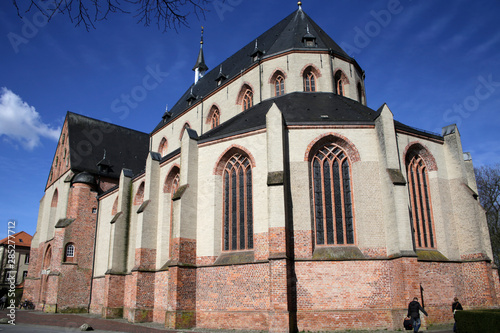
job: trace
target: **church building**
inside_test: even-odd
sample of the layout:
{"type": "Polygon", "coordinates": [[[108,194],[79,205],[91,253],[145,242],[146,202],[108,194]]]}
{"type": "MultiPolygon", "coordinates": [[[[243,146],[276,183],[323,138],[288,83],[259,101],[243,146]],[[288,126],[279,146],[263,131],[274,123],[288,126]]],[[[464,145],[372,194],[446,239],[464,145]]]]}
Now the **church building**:
{"type": "Polygon", "coordinates": [[[32,240],[30,269],[25,284],[25,297],[33,300],[38,310],[50,312],[92,312],[107,318],[124,318],[132,322],[158,322],[169,328],[237,329],[279,332],[401,328],[409,300],[417,296],[429,314],[424,325],[453,322],[450,304],[455,296],[470,308],[499,307],[500,283],[497,269],[494,265],[484,208],[479,203],[471,158],[463,149],[456,125],[444,127],[441,134],[433,134],[396,121],[388,105],[382,105],[377,111],[367,107],[363,69],[306,14],[299,3],[298,9],[211,70],[204,61],[203,39],[194,69],[196,79],[172,109],[158,115],[158,124],[148,134],[68,112],[63,127],[40,206],[37,230],[32,240]]]}

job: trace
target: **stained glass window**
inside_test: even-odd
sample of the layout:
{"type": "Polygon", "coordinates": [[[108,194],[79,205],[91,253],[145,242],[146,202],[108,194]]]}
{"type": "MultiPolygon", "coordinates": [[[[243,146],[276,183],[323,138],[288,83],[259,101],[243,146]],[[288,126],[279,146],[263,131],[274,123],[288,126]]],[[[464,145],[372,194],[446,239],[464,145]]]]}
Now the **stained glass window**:
{"type": "Polygon", "coordinates": [[[352,210],[352,197],[350,173],[350,165],[346,154],[341,148],[334,144],[328,144],[319,149],[311,161],[313,192],[314,216],[316,236],[316,244],[321,245],[335,245],[354,244],[354,222],[352,210]]]}
{"type": "Polygon", "coordinates": [[[244,250],[253,248],[253,219],[252,188],[252,173],[251,164],[248,158],[241,154],[237,153],[230,158],[226,164],[223,174],[224,211],[223,224],[223,245],[225,251],[234,250],[244,250]]]}
{"type": "Polygon", "coordinates": [[[411,216],[414,238],[415,246],[418,248],[435,248],[434,232],[433,217],[430,196],[430,192],[428,186],[428,172],[424,161],[420,155],[416,154],[407,162],[408,183],[411,207],[411,216]]]}

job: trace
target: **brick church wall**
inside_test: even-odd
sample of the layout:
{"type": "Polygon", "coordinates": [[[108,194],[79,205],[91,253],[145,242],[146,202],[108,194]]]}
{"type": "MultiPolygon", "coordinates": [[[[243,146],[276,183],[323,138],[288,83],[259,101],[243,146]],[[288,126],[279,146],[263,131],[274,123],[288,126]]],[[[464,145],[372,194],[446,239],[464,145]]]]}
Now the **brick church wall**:
{"type": "Polygon", "coordinates": [[[134,287],[136,284],[136,277],[130,274],[129,274],[125,276],[124,293],[124,310],[123,317],[126,319],[131,320],[133,317],[133,315],[129,313],[130,309],[131,309],[135,308],[136,304],[136,294],[134,291],[134,287]]]}
{"type": "Polygon", "coordinates": [[[298,323],[299,331],[320,330],[330,329],[334,327],[338,329],[365,329],[375,327],[389,327],[392,323],[392,317],[389,309],[392,302],[393,293],[391,281],[389,274],[391,263],[386,261],[306,261],[302,262],[296,262],[298,323]]]}
{"type": "Polygon", "coordinates": [[[203,267],[197,269],[196,305],[197,309],[197,326],[201,328],[214,329],[245,329],[266,330],[268,326],[269,296],[270,279],[269,272],[269,263],[261,263],[261,264],[203,267]]]}
{"type": "MultiPolygon", "coordinates": [[[[451,309],[451,305],[454,297],[458,297],[464,306],[465,302],[464,296],[467,292],[463,280],[461,265],[463,264],[458,263],[430,262],[420,262],[419,267],[422,289],[423,287],[423,303],[430,316],[426,319],[428,323],[437,322],[449,322],[453,320],[451,309]]],[[[416,295],[421,299],[420,295],[416,295]]]]}
{"type": "Polygon", "coordinates": [[[168,308],[168,285],[169,271],[160,271],[155,274],[155,279],[154,286],[155,288],[154,293],[154,302],[153,321],[159,323],[165,323],[165,314],[168,308]]]}
{"type": "Polygon", "coordinates": [[[39,303],[38,302],[40,287],[40,273],[41,267],[40,269],[41,262],[39,253],[42,251],[38,248],[32,247],[30,251],[30,266],[28,272],[27,278],[25,280],[25,285],[23,293],[23,297],[30,300],[35,304],[39,303]]]}
{"type": "Polygon", "coordinates": [[[107,294],[105,292],[105,281],[104,277],[97,277],[99,278],[94,278],[92,282],[92,293],[91,297],[92,299],[90,309],[90,313],[97,314],[102,314],[103,307],[104,303],[104,298],[105,298],[107,294]]]}
{"type": "Polygon", "coordinates": [[[465,294],[465,298],[463,301],[464,305],[472,307],[486,307],[496,305],[499,301],[494,297],[495,287],[493,282],[492,284],[491,264],[483,261],[477,262],[466,262],[461,265],[462,271],[462,283],[464,284],[465,294]]]}

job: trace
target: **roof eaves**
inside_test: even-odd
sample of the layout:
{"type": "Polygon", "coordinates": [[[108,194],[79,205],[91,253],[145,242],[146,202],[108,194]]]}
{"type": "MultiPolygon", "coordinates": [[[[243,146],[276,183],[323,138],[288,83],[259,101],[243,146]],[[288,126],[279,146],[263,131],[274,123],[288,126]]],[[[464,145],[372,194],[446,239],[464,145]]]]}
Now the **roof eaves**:
{"type": "Polygon", "coordinates": [[[402,123],[398,121],[394,120],[394,125],[396,130],[400,130],[425,137],[426,137],[439,141],[444,142],[444,137],[436,133],[416,128],[402,123]]]}
{"type": "Polygon", "coordinates": [[[266,128],[266,124],[262,125],[261,125],[243,129],[241,130],[230,132],[224,133],[219,135],[209,136],[204,138],[200,138],[198,142],[200,144],[218,140],[240,135],[260,130],[266,128]]]}

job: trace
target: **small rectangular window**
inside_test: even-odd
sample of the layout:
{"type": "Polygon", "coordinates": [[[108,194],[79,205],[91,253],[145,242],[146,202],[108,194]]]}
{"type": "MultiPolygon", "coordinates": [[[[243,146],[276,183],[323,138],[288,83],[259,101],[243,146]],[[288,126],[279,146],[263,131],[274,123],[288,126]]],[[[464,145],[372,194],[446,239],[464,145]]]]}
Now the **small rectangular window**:
{"type": "Polygon", "coordinates": [[[28,254],[26,254],[24,263],[27,264],[29,264],[30,255],[28,254]]]}

